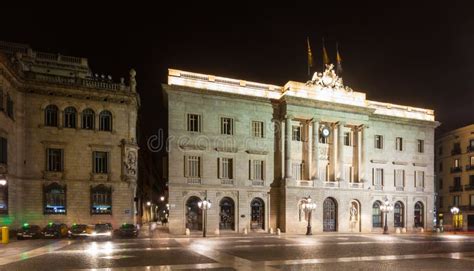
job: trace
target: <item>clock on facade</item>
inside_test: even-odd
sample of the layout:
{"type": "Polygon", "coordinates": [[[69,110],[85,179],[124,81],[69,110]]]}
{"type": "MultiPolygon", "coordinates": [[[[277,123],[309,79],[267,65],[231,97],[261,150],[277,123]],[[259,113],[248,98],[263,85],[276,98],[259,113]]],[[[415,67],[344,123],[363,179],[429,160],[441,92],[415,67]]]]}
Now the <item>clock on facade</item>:
{"type": "Polygon", "coordinates": [[[328,137],[330,135],[330,131],[328,127],[324,127],[321,129],[321,133],[323,137],[328,137]]]}

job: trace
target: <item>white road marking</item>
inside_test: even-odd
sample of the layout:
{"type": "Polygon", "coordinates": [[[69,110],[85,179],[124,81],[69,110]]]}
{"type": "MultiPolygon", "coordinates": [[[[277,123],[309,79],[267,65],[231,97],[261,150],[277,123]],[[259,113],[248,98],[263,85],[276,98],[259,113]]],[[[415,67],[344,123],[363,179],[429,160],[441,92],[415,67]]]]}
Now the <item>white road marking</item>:
{"type": "Polygon", "coordinates": [[[66,246],[72,244],[72,241],[66,240],[62,240],[45,246],[28,251],[24,252],[20,254],[8,256],[0,258],[0,265],[5,265],[11,263],[29,259],[35,257],[43,255],[49,253],[54,252],[54,251],[66,246]]]}

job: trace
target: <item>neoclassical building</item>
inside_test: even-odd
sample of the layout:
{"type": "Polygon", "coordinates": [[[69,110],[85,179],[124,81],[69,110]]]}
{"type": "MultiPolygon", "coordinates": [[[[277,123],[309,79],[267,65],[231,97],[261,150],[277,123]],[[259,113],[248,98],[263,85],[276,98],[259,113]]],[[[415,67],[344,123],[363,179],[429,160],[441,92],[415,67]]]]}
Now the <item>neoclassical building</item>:
{"type": "Polygon", "coordinates": [[[183,234],[186,229],[202,230],[202,212],[197,204],[205,198],[213,203],[207,214],[207,227],[210,232],[217,229],[235,231],[280,229],[285,232],[304,233],[307,225],[306,216],[301,207],[302,198],[310,196],[317,206],[312,215],[313,231],[364,232],[381,232],[384,220],[380,205],[387,200],[395,209],[388,214],[387,224],[391,232],[397,228],[413,231],[432,228],[434,217],[434,130],[439,124],[435,119],[433,110],[398,105],[367,100],[365,93],[357,92],[342,84],[342,79],[335,74],[332,65],[328,65],[323,73],[315,73],[312,80],[305,83],[290,81],[283,86],[265,84],[170,69],[167,84],[163,85],[168,115],[168,164],[170,219],[170,231],[183,234]]]}
{"type": "Polygon", "coordinates": [[[436,140],[436,171],[437,181],[439,222],[443,224],[444,228],[448,230],[453,229],[474,231],[474,126],[473,124],[445,133],[436,140]],[[459,213],[454,215],[450,212],[452,207],[458,207],[459,213]]]}
{"type": "Polygon", "coordinates": [[[137,169],[136,123],[139,100],[136,90],[135,71],[130,72],[129,85],[122,79],[120,83],[113,83],[110,77],[92,75],[87,59],[35,51],[29,45],[0,42],[0,225],[15,227],[26,222],[43,226],[49,222],[80,223],[110,222],[115,225],[125,222],[133,222],[135,212],[134,203],[137,169]]]}

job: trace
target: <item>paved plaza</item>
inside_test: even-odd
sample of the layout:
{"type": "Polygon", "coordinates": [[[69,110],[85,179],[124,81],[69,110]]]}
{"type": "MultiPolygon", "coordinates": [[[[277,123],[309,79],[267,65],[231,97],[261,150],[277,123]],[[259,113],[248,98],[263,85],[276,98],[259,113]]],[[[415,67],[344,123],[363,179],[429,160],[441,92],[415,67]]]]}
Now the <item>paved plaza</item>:
{"type": "Polygon", "coordinates": [[[385,270],[417,270],[421,269],[458,270],[474,270],[474,236],[458,234],[428,234],[406,235],[358,234],[322,234],[310,236],[300,235],[288,235],[250,234],[248,235],[236,235],[212,236],[205,239],[197,235],[189,238],[164,235],[134,239],[115,239],[111,241],[71,240],[41,240],[15,241],[6,246],[0,246],[0,270],[91,270],[278,270],[364,270],[368,269],[385,270]]]}

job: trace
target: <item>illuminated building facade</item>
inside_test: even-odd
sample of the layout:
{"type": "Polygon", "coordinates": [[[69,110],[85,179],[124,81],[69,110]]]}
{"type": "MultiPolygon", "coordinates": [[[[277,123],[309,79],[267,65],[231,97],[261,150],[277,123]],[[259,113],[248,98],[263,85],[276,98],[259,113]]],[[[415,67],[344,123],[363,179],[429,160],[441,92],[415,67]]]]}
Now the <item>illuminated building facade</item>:
{"type": "Polygon", "coordinates": [[[130,72],[130,84],[112,82],[111,78],[93,76],[86,59],[34,51],[29,45],[0,42],[0,224],[15,227],[26,222],[43,226],[50,222],[60,222],[68,224],[81,223],[109,222],[115,225],[134,221],[134,201],[137,167],[136,125],[138,102],[134,70],[130,72]]]}
{"type": "Polygon", "coordinates": [[[474,230],[474,125],[470,125],[451,131],[443,135],[436,140],[436,161],[435,165],[436,169],[437,182],[439,218],[445,230],[455,229],[458,230],[474,230]],[[454,215],[450,212],[452,207],[458,207],[459,213],[454,215]]]}
{"type": "Polygon", "coordinates": [[[345,86],[330,64],[323,73],[315,73],[312,79],[305,83],[289,81],[284,87],[170,69],[167,84],[163,85],[168,115],[168,172],[171,233],[184,234],[186,229],[202,230],[202,213],[197,203],[205,198],[214,203],[207,213],[207,227],[209,231],[228,230],[239,232],[246,230],[266,231],[278,228],[285,232],[304,233],[307,225],[306,216],[301,207],[301,200],[309,195],[318,206],[312,213],[313,231],[364,232],[381,232],[384,220],[380,207],[386,198],[394,207],[387,220],[390,231],[419,231],[432,228],[434,215],[434,130],[438,125],[431,110],[367,100],[365,94],[345,86]]]}

